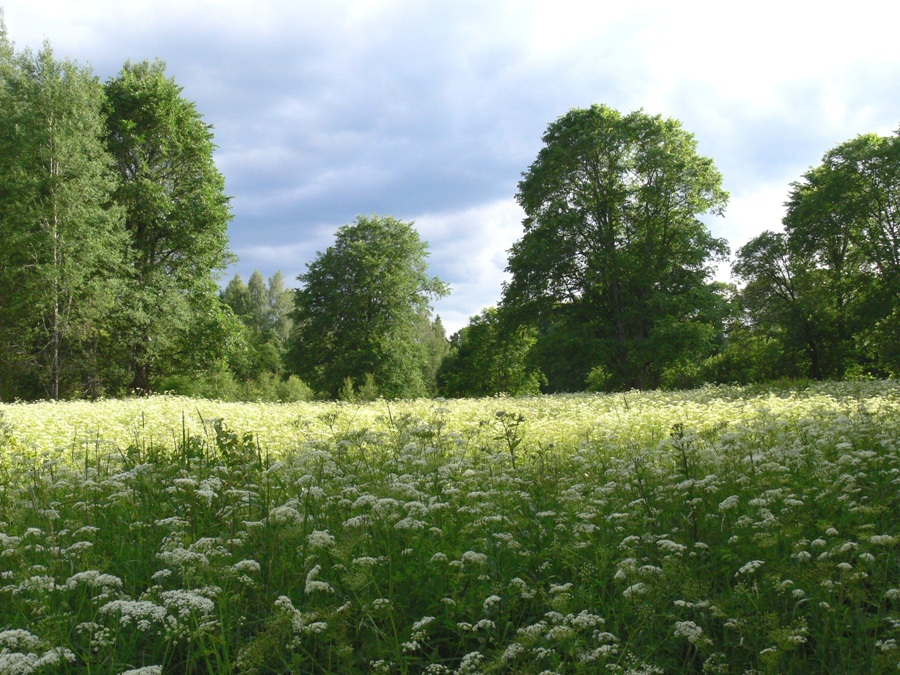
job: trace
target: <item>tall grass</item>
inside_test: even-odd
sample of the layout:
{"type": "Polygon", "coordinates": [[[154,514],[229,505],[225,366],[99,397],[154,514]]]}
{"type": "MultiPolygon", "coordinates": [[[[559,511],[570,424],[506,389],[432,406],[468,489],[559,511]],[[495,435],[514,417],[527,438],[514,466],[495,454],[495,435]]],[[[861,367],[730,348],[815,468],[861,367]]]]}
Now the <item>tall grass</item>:
{"type": "Polygon", "coordinates": [[[823,385],[798,392],[706,388],[692,392],[440,402],[232,406],[184,399],[0,407],[0,673],[646,673],[691,672],[736,673],[893,672],[900,663],[900,389],[892,382],[823,385]]]}

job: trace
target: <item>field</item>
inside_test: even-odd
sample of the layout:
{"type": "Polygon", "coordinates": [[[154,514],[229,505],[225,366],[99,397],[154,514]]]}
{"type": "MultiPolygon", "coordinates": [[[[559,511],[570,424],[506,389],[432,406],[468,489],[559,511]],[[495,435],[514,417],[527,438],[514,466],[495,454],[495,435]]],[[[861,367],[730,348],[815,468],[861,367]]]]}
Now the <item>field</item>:
{"type": "Polygon", "coordinates": [[[792,389],[705,388],[687,392],[371,403],[231,404],[171,397],[114,401],[0,405],[0,675],[26,673],[523,673],[896,673],[900,655],[900,383],[890,382],[831,383],[792,389]]]}

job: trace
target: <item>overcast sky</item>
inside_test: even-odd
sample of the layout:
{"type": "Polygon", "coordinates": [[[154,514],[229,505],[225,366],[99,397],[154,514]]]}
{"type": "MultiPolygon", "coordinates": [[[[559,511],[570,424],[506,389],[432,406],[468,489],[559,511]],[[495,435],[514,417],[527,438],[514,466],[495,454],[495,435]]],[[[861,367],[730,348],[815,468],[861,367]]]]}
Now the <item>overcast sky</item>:
{"type": "Polygon", "coordinates": [[[335,230],[361,214],[383,214],[414,221],[431,252],[431,271],[452,286],[453,294],[435,305],[450,333],[465,324],[469,316],[499,300],[509,246],[521,236],[521,213],[514,199],[518,179],[536,157],[547,125],[570,109],[602,102],[625,113],[638,109],[679,119],[723,174],[731,199],[725,217],[708,220],[711,232],[730,241],[733,251],[762,230],[779,228],[788,188],[832,146],[865,132],[892,133],[900,126],[900,4],[859,0],[829,10],[822,2],[699,2],[472,0],[240,0],[0,0],[9,34],[17,49],[37,49],[48,39],[56,55],[90,65],[103,81],[117,73],[126,60],[160,59],[214,129],[218,163],[234,208],[229,240],[241,262],[225,275],[284,272],[291,284],[318,252],[330,246],[335,230]]]}

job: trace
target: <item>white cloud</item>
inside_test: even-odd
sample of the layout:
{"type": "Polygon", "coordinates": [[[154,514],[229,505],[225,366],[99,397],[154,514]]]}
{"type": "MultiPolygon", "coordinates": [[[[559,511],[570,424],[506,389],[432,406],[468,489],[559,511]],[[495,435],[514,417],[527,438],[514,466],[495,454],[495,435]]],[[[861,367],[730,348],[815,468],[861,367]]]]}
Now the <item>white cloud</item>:
{"type": "Polygon", "coordinates": [[[778,229],[789,187],[832,146],[864,132],[889,133],[900,123],[900,60],[895,35],[900,5],[868,0],[827,8],[786,0],[761,0],[753,5],[694,0],[635,0],[622,4],[531,0],[428,2],[417,0],[250,1],[246,0],[0,0],[11,39],[21,48],[38,49],[47,37],[58,55],[92,64],[102,80],[115,73],[126,59],[161,58],[216,132],[217,155],[236,214],[230,233],[245,277],[257,267],[267,276],[280,267],[291,280],[330,240],[336,227],[373,212],[415,220],[431,248],[432,270],[454,286],[454,294],[437,305],[448,328],[458,328],[480,309],[499,300],[507,249],[521,234],[521,213],[513,201],[516,180],[537,154],[546,125],[571,108],[603,102],[625,112],[639,108],[679,119],[721,170],[732,199],[725,218],[709,220],[714,235],[727,237],[734,250],[764,229],[778,229]]]}
{"type": "Polygon", "coordinates": [[[451,285],[453,294],[437,303],[435,309],[450,334],[467,324],[469,318],[485,307],[497,304],[500,300],[502,284],[506,279],[507,251],[522,234],[523,212],[513,198],[489,203],[453,213],[434,215],[424,214],[414,219],[421,237],[430,244],[430,266],[433,272],[451,285]]]}

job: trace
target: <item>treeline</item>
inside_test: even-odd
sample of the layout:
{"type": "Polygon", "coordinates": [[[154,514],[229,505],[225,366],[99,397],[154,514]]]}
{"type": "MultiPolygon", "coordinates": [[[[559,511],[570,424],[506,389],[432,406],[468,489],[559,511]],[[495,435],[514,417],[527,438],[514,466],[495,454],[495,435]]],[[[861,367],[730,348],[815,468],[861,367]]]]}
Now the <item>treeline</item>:
{"type": "Polygon", "coordinates": [[[61,398],[158,391],[168,375],[195,376],[209,371],[219,361],[221,345],[229,343],[233,319],[219,300],[216,274],[234,260],[227,248],[227,227],[231,214],[223,178],[214,165],[212,131],[159,62],[126,63],[118,75],[101,84],[88,68],[56,59],[48,43],[38,53],[14,51],[0,20],[0,289],[0,395],[4,399],[61,398]]]}
{"type": "Polygon", "coordinates": [[[497,309],[486,310],[451,340],[454,346],[439,375],[440,386],[447,395],[651,388],[684,388],[710,383],[749,383],[801,378],[895,377],[900,371],[900,136],[863,135],[837,146],[789,188],[782,231],[765,231],[737,251],[732,270],[736,285],[713,281],[714,264],[728,259],[727,242],[712,237],[701,216],[722,214],[728,198],[712,160],[696,154],[696,141],[677,121],[636,112],[625,116],[602,105],[571,111],[548,126],[541,151],[518,185],[517,200],[526,213],[523,237],[509,250],[508,281],[497,309]]]}
{"type": "Polygon", "coordinates": [[[169,391],[228,399],[389,398],[697,386],[705,382],[746,383],[785,378],[886,377],[900,373],[900,137],[865,135],[840,145],[790,187],[782,232],[765,232],[737,251],[733,271],[737,285],[715,282],[713,267],[731,254],[725,241],[712,236],[702,217],[723,214],[728,198],[714,162],[696,153],[696,140],[675,120],[635,112],[625,116],[605,106],[572,110],[548,126],[541,151],[518,185],[517,199],[525,213],[523,237],[509,250],[508,278],[496,307],[485,309],[449,340],[430,303],[450,292],[444,281],[428,275],[427,247],[411,224],[386,216],[361,217],[337,231],[333,245],[316,256],[291,290],[280,272],[267,280],[258,272],[219,288],[218,277],[235,259],[228,249],[229,197],[214,163],[213,131],[159,62],[126,63],[118,75],[101,84],[88,68],[55,58],[49,44],[37,53],[14,51],[0,15],[0,366],[0,399],[77,398],[169,391]]]}

